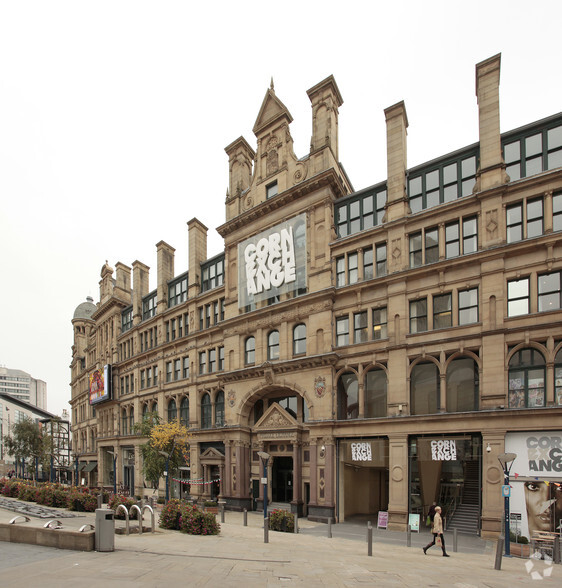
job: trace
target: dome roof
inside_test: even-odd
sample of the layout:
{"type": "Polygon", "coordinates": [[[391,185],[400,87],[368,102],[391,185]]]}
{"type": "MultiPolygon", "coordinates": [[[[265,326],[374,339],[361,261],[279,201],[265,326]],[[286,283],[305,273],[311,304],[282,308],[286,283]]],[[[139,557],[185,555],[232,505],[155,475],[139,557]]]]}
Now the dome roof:
{"type": "Polygon", "coordinates": [[[91,319],[92,315],[97,309],[96,305],[93,303],[93,299],[89,296],[88,296],[85,302],[78,305],[74,312],[73,319],[91,319]]]}

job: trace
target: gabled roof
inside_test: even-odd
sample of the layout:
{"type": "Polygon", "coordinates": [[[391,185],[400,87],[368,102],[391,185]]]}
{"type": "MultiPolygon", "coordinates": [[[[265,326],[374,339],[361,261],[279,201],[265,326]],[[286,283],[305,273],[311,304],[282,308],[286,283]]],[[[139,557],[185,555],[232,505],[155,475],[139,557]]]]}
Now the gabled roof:
{"type": "Polygon", "coordinates": [[[272,82],[271,86],[267,91],[263,101],[257,118],[253,128],[254,134],[258,135],[264,128],[282,118],[286,118],[289,124],[293,119],[286,106],[276,97],[272,82]]]}

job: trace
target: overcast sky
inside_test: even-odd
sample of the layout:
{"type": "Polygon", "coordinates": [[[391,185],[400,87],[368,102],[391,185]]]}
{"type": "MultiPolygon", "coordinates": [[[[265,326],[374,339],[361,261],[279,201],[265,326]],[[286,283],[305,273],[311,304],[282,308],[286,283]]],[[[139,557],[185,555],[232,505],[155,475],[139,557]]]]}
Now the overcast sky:
{"type": "Polygon", "coordinates": [[[214,229],[225,221],[224,203],[228,180],[228,161],[223,148],[241,135],[255,148],[252,128],[272,76],[277,95],[294,117],[291,129],[298,158],[308,153],[312,122],[307,90],[333,73],[344,100],[339,119],[341,160],[356,191],[386,179],[385,108],[404,99],[408,116],[408,167],[413,166],[478,141],[475,64],[501,52],[501,128],[503,132],[562,111],[562,92],[560,31],[562,1],[423,1],[380,3],[375,1],[287,0],[281,2],[99,1],[0,1],[0,365],[25,371],[47,382],[49,410],[59,415],[70,399],[71,321],[75,307],[91,295],[98,302],[101,265],[139,260],[151,267],[150,288],[156,288],[156,245],[161,239],[176,248],[175,275],[187,271],[187,222],[195,216],[209,228],[208,257],[223,251],[222,240],[214,229]]]}

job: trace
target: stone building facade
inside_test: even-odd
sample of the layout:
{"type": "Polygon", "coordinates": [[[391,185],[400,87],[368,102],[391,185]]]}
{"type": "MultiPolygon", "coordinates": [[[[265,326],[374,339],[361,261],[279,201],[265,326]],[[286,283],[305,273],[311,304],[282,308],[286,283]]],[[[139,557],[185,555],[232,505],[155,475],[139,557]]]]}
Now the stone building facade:
{"type": "MultiPolygon", "coordinates": [[[[331,75],[308,91],[312,109],[312,132],[309,154],[296,157],[290,130],[292,117],[271,86],[267,91],[254,126],[256,150],[242,136],[226,147],[230,175],[225,221],[218,229],[224,240],[224,253],[207,259],[207,229],[197,218],[189,221],[189,267],[176,274],[173,247],[162,241],[157,244],[157,289],[149,292],[149,268],[139,261],[102,267],[99,303],[75,314],[71,401],[75,449],[91,483],[111,485],[115,456],[117,481],[139,495],[146,495],[138,446],[144,441],[132,434],[132,424],[153,410],[164,420],[179,418],[191,429],[190,460],[173,486],[176,494],[200,498],[221,497],[230,508],[260,508],[263,500],[262,472],[258,451],[268,452],[269,501],[290,504],[293,511],[319,521],[388,512],[388,528],[404,530],[412,513],[423,517],[434,500],[443,504],[447,518],[489,537],[498,534],[502,520],[502,470],[497,458],[509,448],[509,434],[526,434],[531,439],[555,439],[562,426],[562,113],[501,135],[499,93],[500,55],[476,65],[479,142],[412,169],[407,168],[406,145],[408,122],[404,102],[387,108],[387,179],[364,190],[355,192],[338,158],[339,110],[344,101],[331,75]],[[107,365],[112,387],[90,402],[92,374],[107,365]]],[[[541,480],[555,483],[560,473],[544,466],[541,480]]]]}

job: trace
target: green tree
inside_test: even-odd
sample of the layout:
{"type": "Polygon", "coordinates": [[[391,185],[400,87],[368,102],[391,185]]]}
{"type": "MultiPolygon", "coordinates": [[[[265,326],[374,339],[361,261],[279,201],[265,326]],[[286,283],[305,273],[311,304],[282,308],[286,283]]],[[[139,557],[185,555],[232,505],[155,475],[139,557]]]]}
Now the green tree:
{"type": "Polygon", "coordinates": [[[38,423],[27,417],[12,426],[11,434],[4,436],[4,443],[7,453],[14,456],[18,460],[23,461],[26,465],[26,469],[32,472],[33,477],[37,478],[37,470],[36,465],[38,461],[44,468],[48,467],[52,445],[51,437],[48,434],[44,433],[38,423]]]}
{"type": "Polygon", "coordinates": [[[142,471],[146,479],[153,484],[153,488],[158,488],[160,479],[164,474],[168,459],[168,475],[171,476],[176,474],[181,466],[189,465],[189,430],[177,421],[163,423],[155,413],[150,413],[144,417],[142,421],[134,425],[135,433],[148,439],[147,443],[140,446],[143,463],[142,471]]]}

